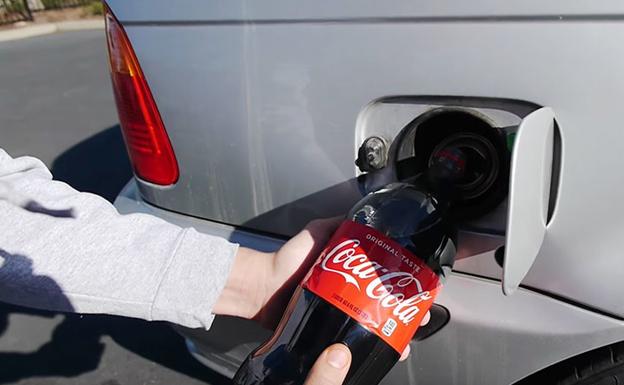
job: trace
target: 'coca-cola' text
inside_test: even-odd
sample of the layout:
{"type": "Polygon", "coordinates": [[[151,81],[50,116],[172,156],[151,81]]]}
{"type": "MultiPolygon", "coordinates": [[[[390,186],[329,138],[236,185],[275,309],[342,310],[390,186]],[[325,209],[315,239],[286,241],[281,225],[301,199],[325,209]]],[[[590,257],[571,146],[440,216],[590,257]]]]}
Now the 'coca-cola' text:
{"type": "Polygon", "coordinates": [[[331,239],[318,261],[304,281],[303,286],[318,295],[356,320],[401,352],[409,342],[425,314],[430,307],[439,289],[438,277],[425,263],[395,242],[369,227],[349,221],[345,221],[331,239]]]}

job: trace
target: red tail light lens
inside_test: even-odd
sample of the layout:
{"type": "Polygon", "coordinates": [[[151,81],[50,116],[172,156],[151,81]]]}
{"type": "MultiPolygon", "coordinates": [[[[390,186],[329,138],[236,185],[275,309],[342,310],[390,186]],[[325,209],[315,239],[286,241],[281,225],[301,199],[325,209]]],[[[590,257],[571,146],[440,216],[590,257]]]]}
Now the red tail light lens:
{"type": "Polygon", "coordinates": [[[160,185],[170,185],[178,181],[179,171],[173,150],[161,118],[147,83],[131,45],[121,25],[109,9],[105,7],[106,30],[110,64],[110,68],[114,94],[123,134],[131,161],[136,175],[143,180],[160,185]]]}

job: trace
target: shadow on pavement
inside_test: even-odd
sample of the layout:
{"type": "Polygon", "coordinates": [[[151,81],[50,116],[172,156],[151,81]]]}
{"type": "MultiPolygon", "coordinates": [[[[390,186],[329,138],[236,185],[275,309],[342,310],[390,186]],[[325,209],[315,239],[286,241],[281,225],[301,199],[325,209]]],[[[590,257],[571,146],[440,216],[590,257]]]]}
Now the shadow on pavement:
{"type": "MultiPolygon", "coordinates": [[[[215,374],[192,358],[186,349],[183,339],[166,323],[145,321],[114,316],[66,314],[64,319],[55,329],[50,340],[35,351],[27,353],[18,352],[0,353],[0,383],[10,383],[33,377],[72,377],[98,369],[105,346],[102,342],[103,337],[108,336],[122,347],[144,358],[191,377],[217,385],[230,383],[225,378],[215,383],[215,374]]],[[[12,313],[23,313],[44,317],[53,317],[56,313],[34,310],[0,303],[0,328],[7,323],[7,318],[12,313]]]]}
{"type": "Polygon", "coordinates": [[[132,176],[132,172],[128,157],[125,149],[119,124],[115,125],[81,142],[59,155],[54,161],[51,168],[54,179],[64,181],[77,190],[97,194],[112,202],[118,193],[132,176]]]}
{"type": "MultiPolygon", "coordinates": [[[[9,383],[32,377],[53,376],[72,377],[95,370],[99,365],[105,346],[102,341],[103,337],[110,336],[117,344],[138,355],[173,370],[215,385],[230,383],[193,359],[186,349],[183,339],[166,323],[145,321],[115,316],[66,314],[63,321],[53,330],[52,339],[33,352],[0,352],[0,384],[9,383]]],[[[109,128],[74,146],[59,156],[53,163],[52,170],[54,177],[68,183],[78,190],[92,192],[112,201],[132,175],[118,124],[109,128]]],[[[0,303],[0,339],[7,329],[10,315],[14,313],[26,314],[48,318],[55,317],[54,313],[0,303]]],[[[63,299],[59,286],[50,278],[30,274],[26,279],[46,280],[45,284],[56,297],[63,299]]],[[[65,299],[65,304],[34,303],[26,305],[43,308],[50,306],[71,311],[69,300],[65,299]]],[[[7,261],[24,264],[30,261],[26,256],[8,256],[6,252],[1,257],[7,261]]],[[[0,265],[0,283],[3,274],[16,274],[9,269],[16,264],[6,263],[0,265]]],[[[0,291],[12,288],[0,286],[0,291]]]]}
{"type": "MultiPolygon", "coordinates": [[[[78,338],[69,340],[68,348],[73,340],[82,345],[68,354],[64,354],[54,347],[61,328],[59,326],[54,333],[53,339],[32,353],[22,353],[0,352],[0,383],[14,382],[26,377],[40,376],[51,374],[66,376],[76,375],[82,371],[95,369],[100,359],[104,346],[96,340],[94,346],[88,346],[88,350],[79,349],[90,342],[82,337],[79,329],[74,332],[78,338]],[[64,364],[71,361],[71,365],[64,364]]],[[[3,263],[0,267],[0,299],[15,300],[34,308],[51,307],[68,312],[74,311],[71,303],[63,294],[62,289],[51,277],[33,274],[33,261],[24,255],[12,254],[0,248],[0,259],[3,263]],[[19,286],[26,281],[26,286],[39,288],[41,292],[29,293],[23,298],[16,298],[19,294],[19,286]],[[15,282],[17,278],[21,282],[16,289],[15,282]]],[[[54,315],[42,311],[23,309],[8,305],[1,305],[0,310],[0,334],[4,333],[8,326],[8,317],[10,313],[23,312],[33,315],[49,317],[54,315]]]]}

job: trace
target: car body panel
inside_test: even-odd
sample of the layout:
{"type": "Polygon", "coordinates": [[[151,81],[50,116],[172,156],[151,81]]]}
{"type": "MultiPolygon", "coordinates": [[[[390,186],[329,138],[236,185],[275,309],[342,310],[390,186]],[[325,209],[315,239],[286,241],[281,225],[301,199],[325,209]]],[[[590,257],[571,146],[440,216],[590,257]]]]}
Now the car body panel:
{"type": "Polygon", "coordinates": [[[456,94],[523,99],[554,108],[563,140],[560,188],[556,208],[534,266],[524,283],[624,317],[624,302],[608,293],[624,291],[624,281],[618,279],[624,260],[611,258],[620,247],[620,229],[624,228],[623,206],[624,184],[614,168],[624,145],[616,128],[619,121],[617,102],[624,92],[611,75],[624,66],[623,48],[616,37],[624,33],[624,24],[616,22],[587,23],[575,21],[557,24],[544,22],[476,23],[428,23],[377,25],[267,25],[247,27],[233,26],[132,26],[126,28],[144,70],[170,136],[181,170],[180,181],[167,190],[141,184],[143,196],[156,205],[217,221],[275,232],[271,224],[296,230],[313,217],[342,214],[359,196],[353,163],[355,127],[360,110],[372,100],[385,95],[456,94]],[[331,60],[342,55],[344,46],[350,47],[344,61],[331,60]],[[430,39],[411,39],[415,36],[436,36],[435,43],[430,39]]]}
{"type": "MultiPolygon", "coordinates": [[[[624,3],[617,1],[573,3],[568,1],[504,3],[491,0],[467,3],[448,1],[432,3],[355,1],[302,3],[273,0],[266,2],[179,2],[110,0],[109,5],[125,27],[159,109],[180,166],[180,179],[174,186],[160,187],[137,180],[135,192],[118,200],[127,213],[149,206],[151,213],[184,225],[205,226],[202,231],[229,237],[247,246],[270,249],[300,229],[309,219],[343,214],[367,190],[353,162],[362,139],[382,131],[392,141],[419,112],[407,103],[401,108],[384,105],[389,98],[452,97],[460,107],[474,98],[524,101],[536,108],[544,106],[554,110],[561,147],[555,204],[538,254],[518,293],[504,298],[498,281],[479,281],[463,275],[440,296],[452,313],[452,322],[440,332],[416,347],[443,364],[445,354],[456,354],[453,370],[405,365],[410,371],[392,379],[439,378],[460,383],[495,383],[518,378],[551,363],[604,344],[621,340],[619,320],[624,319],[624,284],[620,240],[624,222],[624,180],[618,173],[624,146],[620,129],[620,100],[624,99],[624,83],[617,74],[624,65],[624,3]],[[468,296],[487,298],[492,308],[467,311],[468,296]],[[601,321],[576,329],[577,322],[565,323],[578,317],[601,321]],[[562,315],[561,320],[545,308],[550,306],[562,315]],[[427,345],[429,341],[439,341],[443,349],[427,345]],[[372,126],[371,111],[380,112],[372,126]],[[524,315],[512,310],[519,303],[524,315]],[[489,346],[486,352],[470,347],[489,346]],[[510,318],[526,321],[522,327],[510,318]]],[[[500,280],[503,271],[494,259],[494,249],[504,242],[504,233],[486,232],[483,226],[460,240],[460,245],[471,245],[454,267],[456,271],[500,280]]],[[[481,224],[505,223],[505,202],[492,213],[484,213],[481,224]]],[[[516,125],[522,114],[515,117],[490,109],[485,115],[516,125]]]]}
{"type": "Polygon", "coordinates": [[[183,21],[210,21],[229,22],[239,20],[249,21],[268,20],[308,20],[315,19],[328,20],[361,18],[378,19],[438,18],[443,22],[453,18],[485,18],[504,21],[513,17],[517,19],[547,17],[554,20],[574,16],[591,16],[595,18],[615,17],[624,13],[624,4],[617,0],[600,0],[589,2],[572,2],[564,0],[553,0],[546,2],[538,0],[528,0],[520,2],[502,2],[495,0],[481,0],[468,3],[455,0],[443,0],[429,3],[425,2],[401,1],[381,2],[373,0],[346,0],[338,1],[324,0],[312,2],[293,2],[288,0],[246,1],[216,1],[184,0],[176,2],[176,7],[166,0],[108,0],[121,22],[136,21],[150,22],[183,21]]]}

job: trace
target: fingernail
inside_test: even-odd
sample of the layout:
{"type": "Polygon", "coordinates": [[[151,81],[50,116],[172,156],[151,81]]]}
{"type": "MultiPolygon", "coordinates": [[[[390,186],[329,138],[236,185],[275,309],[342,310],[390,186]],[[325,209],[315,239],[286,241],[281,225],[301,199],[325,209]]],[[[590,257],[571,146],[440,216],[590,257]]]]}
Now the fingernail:
{"type": "Polygon", "coordinates": [[[348,355],[346,351],[342,348],[337,347],[330,350],[327,355],[328,364],[337,369],[341,369],[345,367],[348,361],[348,355]]]}

